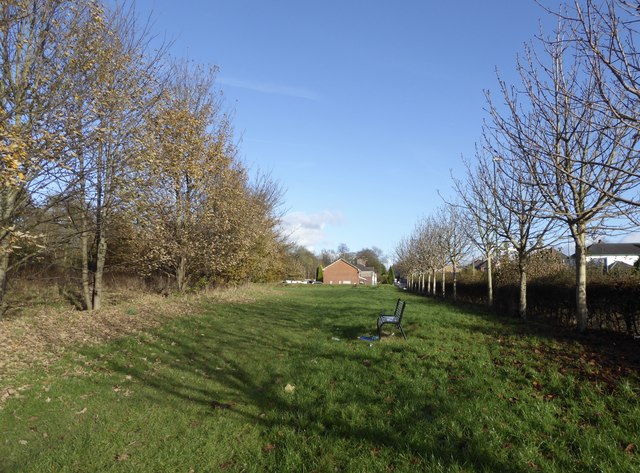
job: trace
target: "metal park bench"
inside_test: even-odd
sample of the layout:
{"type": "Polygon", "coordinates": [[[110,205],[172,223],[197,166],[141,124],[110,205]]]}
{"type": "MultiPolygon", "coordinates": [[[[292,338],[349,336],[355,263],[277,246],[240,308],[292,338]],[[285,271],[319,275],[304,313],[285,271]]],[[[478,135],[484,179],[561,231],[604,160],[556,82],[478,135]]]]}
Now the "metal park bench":
{"type": "Polygon", "coordinates": [[[382,313],[379,317],[377,321],[378,334],[380,341],[382,337],[382,326],[386,324],[392,324],[396,326],[401,332],[406,341],[407,337],[403,329],[402,324],[402,320],[406,302],[398,298],[396,305],[395,310],[393,315],[389,315],[382,313]]]}

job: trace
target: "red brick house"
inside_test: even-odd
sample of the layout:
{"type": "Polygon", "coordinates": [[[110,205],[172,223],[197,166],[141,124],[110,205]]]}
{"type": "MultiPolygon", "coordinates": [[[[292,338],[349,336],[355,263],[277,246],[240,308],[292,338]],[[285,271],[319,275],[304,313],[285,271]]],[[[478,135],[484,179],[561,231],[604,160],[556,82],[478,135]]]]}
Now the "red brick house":
{"type": "Polygon", "coordinates": [[[341,258],[324,268],[323,273],[323,280],[324,284],[333,284],[338,285],[345,284],[356,285],[360,283],[360,270],[354,265],[341,258]]]}

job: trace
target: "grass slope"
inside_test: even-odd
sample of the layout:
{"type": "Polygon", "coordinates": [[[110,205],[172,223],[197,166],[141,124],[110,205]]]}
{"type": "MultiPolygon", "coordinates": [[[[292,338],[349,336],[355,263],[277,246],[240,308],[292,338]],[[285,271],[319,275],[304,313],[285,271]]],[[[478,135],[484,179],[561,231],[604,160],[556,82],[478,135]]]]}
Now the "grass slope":
{"type": "Polygon", "coordinates": [[[253,302],[204,304],[200,312],[144,333],[97,346],[79,346],[49,369],[26,372],[17,381],[27,389],[5,401],[0,412],[0,472],[158,471],[275,471],[316,472],[439,471],[640,471],[640,409],[638,376],[598,377],[601,365],[581,352],[582,347],[550,337],[528,333],[525,326],[409,295],[406,313],[408,342],[396,335],[371,344],[356,338],[374,333],[376,315],[383,309],[392,310],[398,293],[389,287],[367,288],[305,286],[272,289],[253,302]]]}

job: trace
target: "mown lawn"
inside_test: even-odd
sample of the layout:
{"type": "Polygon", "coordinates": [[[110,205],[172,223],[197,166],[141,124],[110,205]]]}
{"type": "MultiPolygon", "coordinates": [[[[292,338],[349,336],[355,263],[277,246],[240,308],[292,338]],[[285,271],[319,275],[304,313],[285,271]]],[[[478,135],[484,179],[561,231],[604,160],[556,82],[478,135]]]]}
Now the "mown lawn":
{"type": "Polygon", "coordinates": [[[532,471],[640,471],[640,383],[636,373],[616,374],[578,343],[534,333],[525,325],[405,294],[408,342],[397,334],[369,344],[357,336],[374,334],[376,314],[382,309],[392,310],[399,293],[392,288],[310,286],[275,288],[249,304],[205,304],[200,312],[145,333],[98,346],[77,347],[53,367],[21,374],[13,383],[25,388],[0,406],[0,472],[45,472],[133,471],[137,472],[284,471],[300,472],[471,471],[509,472],[532,471]]]}

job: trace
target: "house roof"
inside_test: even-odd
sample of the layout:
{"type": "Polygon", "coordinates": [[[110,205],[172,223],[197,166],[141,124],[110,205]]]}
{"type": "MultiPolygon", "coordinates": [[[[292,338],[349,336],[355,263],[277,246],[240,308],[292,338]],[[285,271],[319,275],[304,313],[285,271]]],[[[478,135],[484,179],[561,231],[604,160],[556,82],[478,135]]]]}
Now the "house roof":
{"type": "Polygon", "coordinates": [[[333,265],[341,261],[352,267],[358,271],[359,273],[360,269],[357,266],[350,263],[346,260],[342,258],[340,258],[330,264],[324,268],[324,271],[329,268],[333,265]]]}
{"type": "Polygon", "coordinates": [[[367,267],[363,265],[359,264],[354,265],[361,271],[375,272],[377,270],[373,267],[367,267]]]}
{"type": "Polygon", "coordinates": [[[633,268],[633,266],[624,262],[620,261],[616,261],[610,265],[608,269],[610,271],[616,269],[620,269],[625,270],[633,268]]]}
{"type": "Polygon", "coordinates": [[[640,243],[596,243],[587,247],[587,256],[640,256],[640,243]]]}

